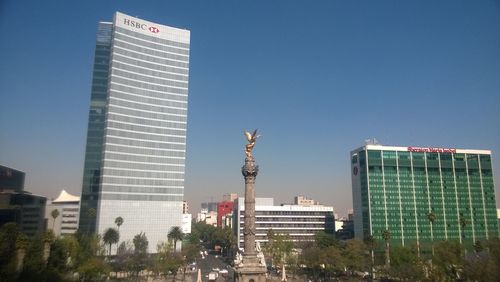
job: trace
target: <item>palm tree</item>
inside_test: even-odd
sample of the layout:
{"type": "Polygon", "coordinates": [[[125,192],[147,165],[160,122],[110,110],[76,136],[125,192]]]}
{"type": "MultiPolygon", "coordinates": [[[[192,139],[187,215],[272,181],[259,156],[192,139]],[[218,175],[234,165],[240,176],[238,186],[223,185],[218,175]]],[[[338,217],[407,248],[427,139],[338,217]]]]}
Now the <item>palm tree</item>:
{"type": "Polygon", "coordinates": [[[52,230],[54,230],[55,221],[56,219],[60,214],[58,210],[59,209],[54,209],[51,211],[51,215],[53,219],[53,223],[52,230]]]}
{"type": "Polygon", "coordinates": [[[121,225],[122,225],[124,221],[122,217],[120,216],[116,218],[115,221],[116,226],[117,224],[118,230],[118,232],[121,225]]]}
{"type": "Polygon", "coordinates": [[[459,221],[461,227],[462,237],[460,241],[461,241],[464,247],[464,259],[467,252],[467,248],[465,248],[465,227],[467,226],[468,222],[463,216],[460,216],[459,221]]]}
{"type": "Polygon", "coordinates": [[[103,236],[103,241],[105,244],[109,244],[109,255],[111,255],[111,250],[112,244],[115,244],[119,242],[119,232],[114,228],[107,228],[103,236]]]}
{"type": "Polygon", "coordinates": [[[386,263],[385,261],[386,267],[388,267],[390,266],[390,260],[389,245],[389,241],[391,237],[391,234],[389,230],[387,229],[383,231],[382,236],[385,242],[385,255],[386,263]]]}
{"type": "Polygon", "coordinates": [[[176,226],[172,227],[168,234],[168,239],[174,241],[174,251],[176,251],[176,245],[177,241],[182,240],[184,236],[184,235],[180,227],[176,226]]]}
{"type": "Polygon", "coordinates": [[[54,242],[55,238],[54,232],[51,230],[49,230],[44,233],[42,238],[43,244],[43,250],[42,257],[44,265],[46,266],[48,261],[49,255],[50,257],[51,244],[54,242]]]}
{"type": "Polygon", "coordinates": [[[376,241],[373,235],[367,235],[364,240],[365,244],[369,247],[370,251],[371,261],[371,274],[372,278],[376,278],[374,276],[374,250],[376,245],[376,241]]]}
{"type": "Polygon", "coordinates": [[[434,213],[432,212],[431,212],[427,214],[427,219],[429,220],[431,228],[431,246],[432,256],[434,256],[434,251],[433,238],[433,225],[435,221],[436,217],[434,213]]]}
{"type": "Polygon", "coordinates": [[[466,226],[468,223],[466,219],[462,216],[461,216],[459,220],[460,225],[462,229],[462,238],[465,239],[465,230],[464,230],[466,226]]]}
{"type": "Polygon", "coordinates": [[[23,267],[26,251],[29,245],[29,240],[27,236],[22,233],[21,233],[17,236],[15,245],[16,247],[16,273],[20,273],[23,267]]]}

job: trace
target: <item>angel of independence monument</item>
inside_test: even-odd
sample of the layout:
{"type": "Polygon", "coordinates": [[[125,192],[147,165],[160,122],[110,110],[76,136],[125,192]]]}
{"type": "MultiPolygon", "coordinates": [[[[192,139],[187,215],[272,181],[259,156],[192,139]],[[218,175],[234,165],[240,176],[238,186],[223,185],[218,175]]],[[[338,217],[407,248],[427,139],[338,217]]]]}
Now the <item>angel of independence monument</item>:
{"type": "Polygon", "coordinates": [[[244,217],[244,252],[243,254],[235,265],[235,281],[242,282],[266,282],[266,268],[260,248],[260,245],[256,245],[255,236],[256,229],[255,226],[255,180],[258,173],[258,165],[256,165],[252,152],[258,137],[256,129],[252,134],[245,131],[245,135],[249,143],[245,147],[246,158],[242,171],[245,181],[245,199],[244,204],[245,208],[244,217]]]}

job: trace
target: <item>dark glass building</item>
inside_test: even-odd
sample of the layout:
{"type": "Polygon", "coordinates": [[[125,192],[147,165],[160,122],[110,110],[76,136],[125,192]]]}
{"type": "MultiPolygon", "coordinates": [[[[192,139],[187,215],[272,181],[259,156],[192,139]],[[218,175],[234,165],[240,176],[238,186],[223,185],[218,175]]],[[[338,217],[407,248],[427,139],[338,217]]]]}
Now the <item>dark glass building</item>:
{"type": "Polygon", "coordinates": [[[100,181],[105,120],[110,60],[112,23],[104,22],[100,22],[98,26],[97,40],[94,58],[94,67],[92,77],[91,100],[90,104],[87,137],[82,189],[79,229],[84,232],[92,233],[96,232],[96,226],[97,206],[100,188],[100,181]]]}
{"type": "Polygon", "coordinates": [[[46,198],[42,196],[38,196],[24,191],[24,185],[25,173],[6,166],[0,166],[0,226],[6,223],[13,222],[17,224],[23,233],[30,236],[44,232],[46,228],[45,216],[46,198]]]}
{"type": "Polygon", "coordinates": [[[8,167],[0,165],[0,191],[9,191],[22,192],[24,188],[25,174],[24,172],[8,167]]]}

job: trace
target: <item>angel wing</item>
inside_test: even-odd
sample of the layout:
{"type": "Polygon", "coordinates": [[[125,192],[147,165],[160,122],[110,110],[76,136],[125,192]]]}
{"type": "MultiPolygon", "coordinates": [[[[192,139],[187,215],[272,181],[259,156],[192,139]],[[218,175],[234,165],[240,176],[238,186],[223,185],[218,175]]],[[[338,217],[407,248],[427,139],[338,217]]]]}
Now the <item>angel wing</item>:
{"type": "Polygon", "coordinates": [[[245,131],[244,130],[244,134],[249,142],[252,140],[252,136],[249,132],[245,131]]]}
{"type": "Polygon", "coordinates": [[[257,129],[255,129],[252,135],[252,139],[255,140],[257,137],[257,129]]]}

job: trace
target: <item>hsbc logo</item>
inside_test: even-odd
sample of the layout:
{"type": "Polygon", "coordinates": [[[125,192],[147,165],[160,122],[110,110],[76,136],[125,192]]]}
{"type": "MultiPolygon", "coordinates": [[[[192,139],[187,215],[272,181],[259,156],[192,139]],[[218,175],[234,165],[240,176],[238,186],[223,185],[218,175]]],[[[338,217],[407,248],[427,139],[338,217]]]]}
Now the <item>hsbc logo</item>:
{"type": "Polygon", "coordinates": [[[140,23],[136,21],[128,19],[125,18],[123,22],[124,24],[134,28],[144,30],[148,30],[152,33],[157,33],[161,31],[156,27],[152,26],[148,27],[148,25],[143,23],[140,23]]]}

